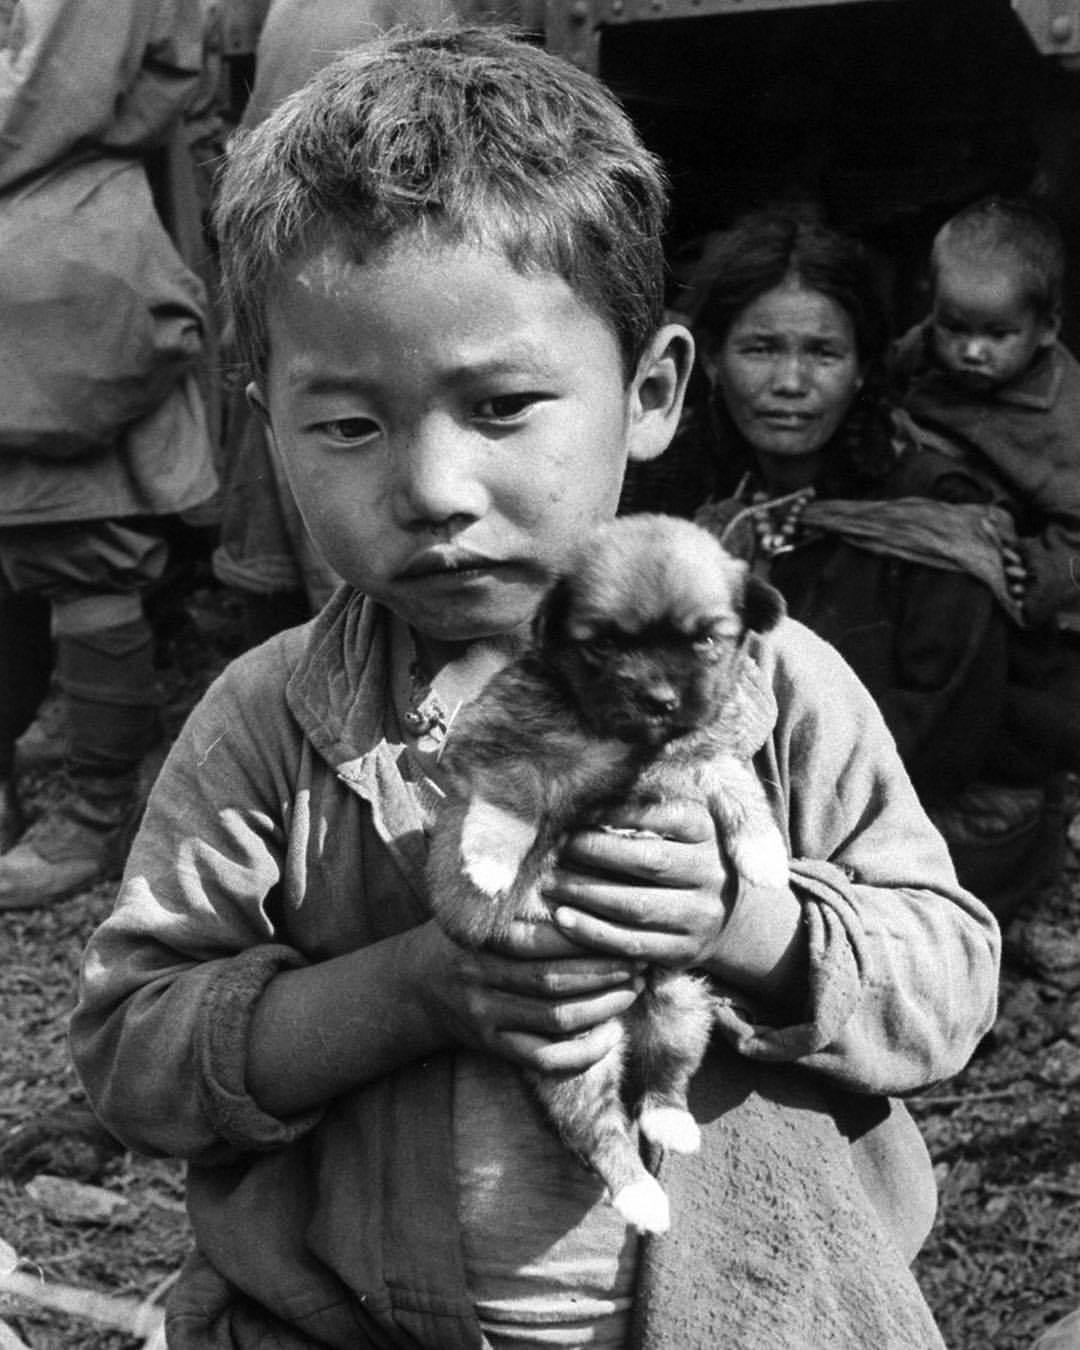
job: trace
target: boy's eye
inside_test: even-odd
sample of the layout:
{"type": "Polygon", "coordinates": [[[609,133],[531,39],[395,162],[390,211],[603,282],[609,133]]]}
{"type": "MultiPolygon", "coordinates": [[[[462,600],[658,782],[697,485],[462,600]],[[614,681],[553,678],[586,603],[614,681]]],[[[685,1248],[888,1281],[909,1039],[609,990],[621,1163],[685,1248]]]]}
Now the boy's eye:
{"type": "Polygon", "coordinates": [[[372,419],[364,417],[346,417],[330,420],[319,424],[319,429],[333,439],[342,442],[355,442],[367,440],[378,433],[379,427],[372,419]]]}
{"type": "Polygon", "coordinates": [[[532,390],[493,396],[481,401],[476,405],[475,414],[479,419],[489,421],[509,421],[521,416],[532,406],[541,400],[542,395],[532,390]]]}

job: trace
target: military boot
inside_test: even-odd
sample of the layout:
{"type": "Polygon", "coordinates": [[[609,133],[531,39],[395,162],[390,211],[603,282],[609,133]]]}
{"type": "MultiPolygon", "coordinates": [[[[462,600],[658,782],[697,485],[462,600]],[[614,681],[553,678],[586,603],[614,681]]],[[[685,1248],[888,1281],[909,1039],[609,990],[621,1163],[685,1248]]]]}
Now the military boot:
{"type": "Polygon", "coordinates": [[[16,843],[0,856],[0,910],[41,907],[70,897],[102,881],[118,878],[142,803],[136,771],[112,777],[65,776],[57,799],[21,835],[16,843]]]}

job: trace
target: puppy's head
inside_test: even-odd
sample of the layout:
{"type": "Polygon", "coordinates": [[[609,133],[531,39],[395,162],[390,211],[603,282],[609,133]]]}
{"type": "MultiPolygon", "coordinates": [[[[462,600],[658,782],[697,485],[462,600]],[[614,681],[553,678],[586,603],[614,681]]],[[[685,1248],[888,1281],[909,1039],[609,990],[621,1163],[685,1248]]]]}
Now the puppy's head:
{"type": "Polygon", "coordinates": [[[749,573],[746,564],[731,557],[706,530],[678,518],[656,515],[624,516],[599,528],[584,541],[562,576],[553,584],[536,618],[535,635],[540,654],[564,676],[585,721],[596,733],[657,745],[711,722],[734,692],[737,660],[747,631],[765,632],[777,624],[785,611],[780,593],[749,573]]]}

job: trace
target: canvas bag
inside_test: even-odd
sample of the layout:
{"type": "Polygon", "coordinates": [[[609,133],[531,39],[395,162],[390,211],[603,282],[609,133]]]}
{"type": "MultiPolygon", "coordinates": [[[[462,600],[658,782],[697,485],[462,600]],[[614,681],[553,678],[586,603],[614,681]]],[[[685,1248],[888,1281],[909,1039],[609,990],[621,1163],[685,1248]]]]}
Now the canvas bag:
{"type": "Polygon", "coordinates": [[[0,454],[27,454],[54,459],[71,458],[111,447],[125,427],[157,407],[201,353],[205,298],[202,284],[181,260],[158,217],[145,171],[137,158],[101,157],[61,164],[0,196],[0,370],[4,370],[4,396],[0,401],[0,454]]]}

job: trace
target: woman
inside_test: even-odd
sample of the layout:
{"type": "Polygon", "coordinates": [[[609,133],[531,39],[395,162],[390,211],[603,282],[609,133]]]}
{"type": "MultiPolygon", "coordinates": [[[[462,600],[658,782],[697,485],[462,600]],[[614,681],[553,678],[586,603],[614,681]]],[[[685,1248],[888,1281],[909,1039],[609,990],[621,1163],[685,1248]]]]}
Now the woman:
{"type": "Polygon", "coordinates": [[[881,370],[889,333],[872,263],[859,245],[813,222],[770,213],[748,218],[714,241],[698,287],[696,320],[707,407],[695,409],[694,428],[708,427],[715,479],[725,486],[695,513],[733,552],[745,557],[784,594],[791,614],[837,646],[876,698],[916,785],[951,845],[962,880],[1004,913],[1032,886],[1031,858],[1046,856],[1047,779],[1058,766],[1050,755],[1008,737],[1010,634],[1016,612],[1016,557],[1009,546],[1010,522],[990,491],[943,449],[932,449],[887,406],[881,370]]]}

